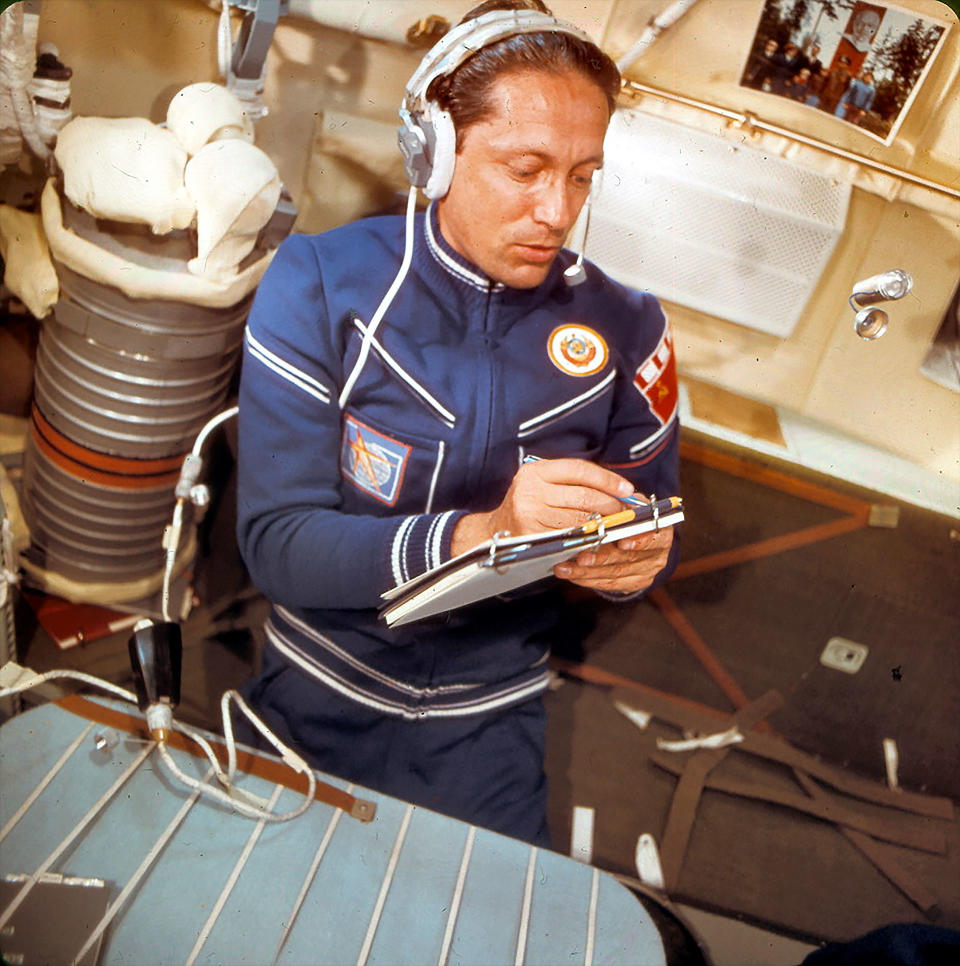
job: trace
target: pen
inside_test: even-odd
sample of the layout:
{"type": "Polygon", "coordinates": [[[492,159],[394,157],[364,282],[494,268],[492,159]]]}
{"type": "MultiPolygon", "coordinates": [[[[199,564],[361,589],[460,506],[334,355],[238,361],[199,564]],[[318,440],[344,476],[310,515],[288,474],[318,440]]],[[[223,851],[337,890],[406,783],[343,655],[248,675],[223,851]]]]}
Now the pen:
{"type": "MultiPolygon", "coordinates": [[[[651,505],[652,501],[637,495],[632,496],[616,496],[615,499],[622,503],[633,506],[640,506],[647,507],[651,505]]],[[[522,463],[528,463],[542,461],[543,458],[530,454],[528,454],[523,457],[522,463]]]]}

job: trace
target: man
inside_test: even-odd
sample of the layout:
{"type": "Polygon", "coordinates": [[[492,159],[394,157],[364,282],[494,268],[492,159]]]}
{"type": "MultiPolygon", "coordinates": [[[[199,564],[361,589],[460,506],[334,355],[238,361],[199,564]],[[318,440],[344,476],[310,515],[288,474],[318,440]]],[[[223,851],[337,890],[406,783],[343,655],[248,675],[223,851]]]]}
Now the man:
{"type": "Polygon", "coordinates": [[[865,115],[872,107],[876,92],[873,75],[870,71],[862,71],[852,79],[836,107],[835,116],[843,118],[852,124],[859,124],[865,115]]]}
{"type": "MultiPolygon", "coordinates": [[[[467,52],[465,62],[429,85],[430,101],[450,114],[456,134],[455,164],[447,192],[409,224],[413,245],[405,245],[403,218],[370,218],[315,237],[293,236],[280,248],[259,289],[250,317],[240,399],[238,540],[254,581],[273,604],[262,671],[246,691],[269,725],[325,771],[505,833],[546,845],[543,710],[549,644],[563,616],[559,580],[391,630],[376,616],[381,594],[392,586],[506,530],[514,534],[567,527],[622,508],[618,498],[635,490],[664,496],[677,492],[676,378],[669,331],[655,298],[624,289],[590,265],[582,285],[566,285],[563,272],[575,259],[561,247],[590,191],[619,82],[615,65],[593,45],[561,30],[513,35],[467,52]],[[383,320],[374,340],[368,335],[375,314],[383,320]]],[[[638,595],[666,576],[676,555],[669,529],[591,551],[555,570],[561,579],[618,599],[638,595]]]]}
{"type": "Polygon", "coordinates": [[[775,59],[779,45],[775,39],[769,37],[764,44],[762,49],[751,56],[745,69],[741,84],[756,89],[762,89],[769,90],[771,76],[775,68],[775,59]]]}
{"type": "Polygon", "coordinates": [[[810,72],[809,68],[804,67],[789,81],[785,91],[785,95],[799,101],[805,101],[807,96],[810,79],[810,72]]]}
{"type": "Polygon", "coordinates": [[[811,77],[815,76],[823,70],[823,64],[820,58],[820,45],[813,43],[809,46],[809,50],[804,52],[803,65],[809,69],[811,77]]]}
{"type": "Polygon", "coordinates": [[[787,43],[779,53],[774,56],[774,69],[771,79],[771,92],[781,96],[790,96],[790,87],[795,76],[803,66],[804,59],[799,47],[793,43],[787,43]]]}
{"type": "Polygon", "coordinates": [[[836,66],[831,71],[822,89],[819,106],[821,110],[833,114],[841,98],[845,92],[852,78],[850,69],[851,60],[845,56],[841,56],[838,60],[836,66]]]}
{"type": "Polygon", "coordinates": [[[830,77],[830,70],[823,66],[818,72],[810,77],[807,86],[807,94],[805,102],[808,106],[817,107],[820,105],[820,99],[830,77]]]}

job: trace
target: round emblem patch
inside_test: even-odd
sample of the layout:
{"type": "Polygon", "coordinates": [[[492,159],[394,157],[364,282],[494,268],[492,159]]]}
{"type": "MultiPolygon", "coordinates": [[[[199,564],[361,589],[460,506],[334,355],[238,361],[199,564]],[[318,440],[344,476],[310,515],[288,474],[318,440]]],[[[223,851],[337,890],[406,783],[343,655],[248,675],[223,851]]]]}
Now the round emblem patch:
{"type": "Polygon", "coordinates": [[[595,331],[589,327],[576,325],[563,325],[553,330],[549,337],[547,346],[550,359],[554,365],[567,374],[574,376],[588,376],[601,370],[606,365],[608,358],[608,348],[603,338],[595,331]]]}

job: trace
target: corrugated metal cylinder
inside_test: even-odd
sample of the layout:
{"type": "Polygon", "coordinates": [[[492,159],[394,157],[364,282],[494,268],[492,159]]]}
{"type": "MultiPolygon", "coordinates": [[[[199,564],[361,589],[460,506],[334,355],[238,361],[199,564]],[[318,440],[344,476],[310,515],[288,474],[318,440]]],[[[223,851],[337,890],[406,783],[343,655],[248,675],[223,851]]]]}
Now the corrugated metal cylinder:
{"type": "MultiPolygon", "coordinates": [[[[223,408],[237,367],[245,320],[253,294],[226,309],[209,308],[161,298],[136,299],[57,263],[62,294],[52,316],[44,322],[37,357],[31,430],[24,457],[24,513],[31,532],[30,563],[82,584],[134,580],[161,575],[164,561],[161,539],[174,505],[174,488],[182,461],[205,423],[223,408]]],[[[146,227],[99,221],[62,200],[65,226],[99,247],[143,266],[183,274],[196,249],[189,231],[154,236],[146,227]]]]}

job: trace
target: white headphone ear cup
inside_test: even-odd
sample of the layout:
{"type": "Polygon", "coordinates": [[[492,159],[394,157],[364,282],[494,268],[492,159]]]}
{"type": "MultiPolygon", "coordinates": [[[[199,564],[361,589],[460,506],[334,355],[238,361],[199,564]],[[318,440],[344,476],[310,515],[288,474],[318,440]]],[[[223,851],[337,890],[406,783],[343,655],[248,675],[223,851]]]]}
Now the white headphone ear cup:
{"type": "Polygon", "coordinates": [[[442,198],[447,192],[451,183],[456,159],[456,135],[453,120],[449,112],[441,109],[432,102],[428,102],[426,118],[432,126],[434,138],[433,153],[433,161],[429,178],[423,190],[426,197],[432,200],[442,198]]]}

